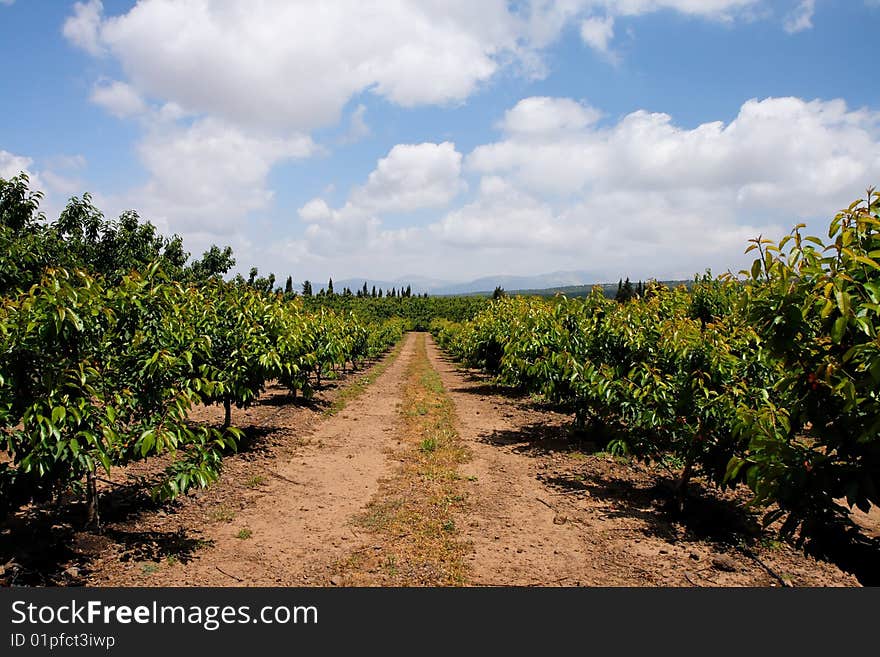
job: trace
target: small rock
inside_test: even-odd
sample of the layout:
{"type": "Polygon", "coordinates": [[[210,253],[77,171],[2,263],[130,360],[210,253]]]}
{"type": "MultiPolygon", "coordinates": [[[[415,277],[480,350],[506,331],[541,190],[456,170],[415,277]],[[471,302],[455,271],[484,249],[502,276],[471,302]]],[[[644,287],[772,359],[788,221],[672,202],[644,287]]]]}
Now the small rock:
{"type": "Polygon", "coordinates": [[[80,574],[80,570],[76,566],[72,566],[65,569],[64,574],[72,578],[78,578],[80,574]]]}
{"type": "Polygon", "coordinates": [[[565,524],[567,521],[567,517],[563,515],[556,515],[555,517],[554,515],[553,523],[559,525],[565,524]]]}
{"type": "Polygon", "coordinates": [[[523,553],[524,550],[521,548],[517,548],[516,552],[519,553],[523,553]]]}
{"type": "Polygon", "coordinates": [[[665,555],[669,553],[668,550],[664,549],[660,549],[659,552],[659,554],[661,554],[665,555]]]}
{"type": "Polygon", "coordinates": [[[341,585],[341,581],[339,577],[335,576],[334,576],[330,578],[330,584],[334,586],[339,586],[341,585]]]}
{"type": "Polygon", "coordinates": [[[716,569],[727,572],[734,572],[739,570],[737,562],[732,558],[726,555],[717,555],[712,558],[712,564],[716,569]]]}
{"type": "Polygon", "coordinates": [[[689,556],[691,560],[699,561],[700,559],[700,555],[694,552],[692,552],[689,556]]]}

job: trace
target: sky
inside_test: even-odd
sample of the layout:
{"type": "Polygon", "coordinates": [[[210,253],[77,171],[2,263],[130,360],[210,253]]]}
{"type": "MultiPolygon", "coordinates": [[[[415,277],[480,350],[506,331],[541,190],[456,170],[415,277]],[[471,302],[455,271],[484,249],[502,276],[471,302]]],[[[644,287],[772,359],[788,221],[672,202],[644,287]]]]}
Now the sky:
{"type": "Polygon", "coordinates": [[[831,216],[880,182],[880,94],[875,63],[880,60],[880,0],[322,0],[90,0],[86,1],[0,0],[0,178],[26,171],[44,195],[43,209],[51,220],[72,196],[88,192],[109,218],[131,208],[165,232],[181,234],[195,256],[214,244],[233,246],[240,272],[256,266],[283,279],[428,277],[456,282],[493,274],[528,275],[571,270],[589,271],[595,280],[687,278],[708,268],[717,273],[744,267],[747,240],[758,235],[779,239],[800,221],[822,235],[831,216]]]}

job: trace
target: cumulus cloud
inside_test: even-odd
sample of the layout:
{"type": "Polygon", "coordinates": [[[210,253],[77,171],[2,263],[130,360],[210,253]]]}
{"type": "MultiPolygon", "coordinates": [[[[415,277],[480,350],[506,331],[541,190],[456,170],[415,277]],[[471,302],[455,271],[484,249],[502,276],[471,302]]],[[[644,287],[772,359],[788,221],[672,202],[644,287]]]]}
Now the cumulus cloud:
{"type": "Polygon", "coordinates": [[[94,86],[90,98],[92,102],[103,107],[113,115],[119,118],[124,118],[141,114],[147,109],[146,104],[135,89],[126,83],[118,81],[103,81],[94,86]]]}
{"type": "Polygon", "coordinates": [[[607,16],[605,17],[591,17],[582,21],[580,27],[580,34],[583,41],[588,45],[600,53],[608,55],[610,43],[614,36],[614,16],[607,16]]]}
{"type": "Polygon", "coordinates": [[[274,0],[243,5],[205,0],[143,0],[123,15],[104,17],[99,2],[79,3],[63,31],[71,42],[94,54],[106,49],[118,59],[132,83],[142,95],[173,101],[189,112],[208,113],[235,123],[305,131],[336,122],[343,106],[353,95],[367,90],[403,106],[450,103],[463,100],[498,70],[501,53],[513,53],[518,49],[516,21],[503,0],[480,2],[412,2],[396,3],[343,0],[320,4],[274,0]],[[155,35],[174,33],[174,38],[157,39],[155,35]]]}
{"type": "MultiPolygon", "coordinates": [[[[343,254],[350,268],[376,262],[399,273],[404,265],[459,271],[462,276],[497,268],[539,271],[579,265],[585,257],[608,263],[625,256],[640,257],[652,269],[692,266],[736,247],[752,232],[790,224],[794,214],[824,215],[849,201],[855,190],[879,178],[877,119],[875,113],[847,108],[843,101],[755,100],[744,103],[736,119],[683,129],[667,114],[643,110],[611,122],[590,104],[570,98],[526,97],[498,119],[499,139],[476,147],[464,160],[450,142],[399,145],[390,150],[338,208],[319,197],[299,208],[305,226],[303,238],[245,237],[259,215],[273,206],[268,174],[281,162],[306,157],[320,150],[308,136],[314,129],[339,124],[352,99],[368,93],[402,107],[461,104],[505,69],[534,76],[545,73],[542,52],[570,27],[578,30],[584,45],[613,60],[614,33],[626,19],[664,10],[721,23],[751,18],[768,3],[764,0],[485,0],[333,1],[265,0],[247,5],[216,0],[140,0],[121,14],[107,15],[100,0],[78,1],[62,30],[70,43],[114,65],[113,79],[96,83],[91,99],[116,117],[137,118],[144,133],[136,150],[150,178],[118,201],[175,230],[206,239],[229,237],[243,258],[340,262],[343,254]],[[436,212],[432,227],[387,228],[386,214],[436,212]],[[677,243],[685,258],[662,260],[659,247],[677,243]],[[467,189],[464,178],[479,184],[462,205],[452,206],[467,189]],[[628,234],[622,245],[615,241],[624,216],[628,234]]],[[[347,115],[348,129],[342,141],[355,141],[369,134],[364,104],[347,115]]],[[[785,20],[785,28],[807,29],[815,4],[806,0],[785,20]]]]}
{"type": "Polygon", "coordinates": [[[532,136],[542,138],[554,135],[563,137],[582,130],[600,119],[602,115],[597,109],[567,98],[539,97],[529,97],[520,101],[506,113],[497,126],[507,133],[522,138],[532,136]]]}
{"type": "Polygon", "coordinates": [[[783,24],[785,31],[791,34],[810,29],[813,27],[812,19],[815,12],[815,0],[801,0],[797,5],[786,17],[783,24]]]}
{"type": "Polygon", "coordinates": [[[581,35],[587,45],[607,54],[616,16],[635,16],[666,10],[713,20],[731,20],[762,0],[531,0],[522,4],[498,0],[437,2],[433,0],[413,0],[392,3],[379,0],[338,0],[317,5],[310,1],[269,0],[245,5],[211,0],[141,0],[125,13],[106,17],[100,0],[77,3],[62,30],[70,42],[92,54],[110,53],[121,65],[129,83],[139,95],[173,103],[191,114],[209,114],[240,126],[307,131],[338,122],[343,107],[353,96],[367,91],[404,107],[462,102],[507,64],[516,63],[532,74],[542,72],[541,50],[557,39],[568,23],[580,21],[581,35]],[[174,35],[157,40],[157,34],[174,35]]]}
{"type": "MultiPolygon", "coordinates": [[[[466,188],[461,175],[462,156],[451,142],[438,143],[402,144],[395,145],[386,156],[378,160],[376,167],[368,176],[366,182],[352,190],[346,203],[341,208],[333,209],[321,198],[312,199],[298,210],[300,220],[309,224],[304,233],[310,251],[320,254],[336,253],[375,247],[380,240],[384,249],[391,243],[403,239],[408,233],[382,230],[381,214],[406,212],[446,206],[466,188]]],[[[420,231],[410,231],[410,236],[420,231]]]]}
{"type": "Polygon", "coordinates": [[[670,115],[639,110],[608,126],[591,121],[560,121],[560,114],[577,116],[570,99],[523,99],[499,124],[506,133],[500,141],[476,147],[466,158],[465,171],[482,176],[476,199],[447,213],[429,228],[432,235],[451,249],[507,250],[510,262],[521,262],[521,255],[543,253],[544,271],[587,263],[617,277],[622,262],[643,269],[635,274],[690,275],[706,266],[735,267],[747,239],[761,233],[778,237],[799,219],[823,221],[880,177],[880,112],[848,108],[843,100],[807,101],[796,98],[753,99],[743,104],[736,118],[728,123],[712,122],[688,129],[677,126],[670,115]],[[523,111],[541,126],[540,113],[551,129],[522,133],[508,117],[523,111]]]}
{"type": "Polygon", "coordinates": [[[102,19],[103,7],[101,0],[90,0],[86,2],[79,2],[75,3],[72,15],[66,19],[61,32],[70,42],[89,53],[96,56],[102,54],[104,50],[100,40],[100,31],[102,19]]]}
{"type": "Polygon", "coordinates": [[[460,177],[462,156],[451,142],[442,143],[400,144],[393,147],[387,156],[378,161],[376,169],[369,174],[366,184],[354,190],[350,200],[356,206],[375,212],[400,212],[447,205],[463,188],[463,182],[460,177]]]}
{"type": "MultiPolygon", "coordinates": [[[[591,125],[535,140],[510,131],[501,141],[480,146],[467,156],[466,167],[479,174],[505,174],[525,189],[544,194],[579,194],[598,189],[623,188],[674,190],[684,188],[731,190],[739,204],[774,204],[794,212],[808,213],[811,209],[845,201],[855,185],[859,187],[880,174],[877,169],[878,113],[865,110],[849,110],[844,101],[805,101],[794,97],[747,101],[731,123],[709,122],[688,130],[677,126],[670,115],[642,110],[629,114],[610,127],[591,125]]],[[[557,103],[541,99],[541,104],[555,121],[557,103]]]]}
{"type": "Polygon", "coordinates": [[[157,124],[138,146],[138,154],[151,179],[143,188],[126,194],[133,207],[142,208],[146,214],[159,220],[172,221],[176,230],[205,231],[223,235],[242,227],[241,222],[249,213],[267,208],[273,199],[273,192],[267,187],[267,177],[272,167],[283,161],[308,157],[317,149],[311,138],[302,135],[285,138],[247,133],[216,119],[208,118],[198,120],[186,127],[157,124]]]}

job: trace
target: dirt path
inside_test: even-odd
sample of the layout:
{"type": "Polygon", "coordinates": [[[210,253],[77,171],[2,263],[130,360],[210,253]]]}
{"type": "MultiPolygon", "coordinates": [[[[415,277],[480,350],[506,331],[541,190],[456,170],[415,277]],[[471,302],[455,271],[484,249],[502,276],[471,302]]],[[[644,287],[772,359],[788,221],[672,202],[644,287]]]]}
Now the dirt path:
{"type": "Polygon", "coordinates": [[[428,348],[429,361],[438,372],[457,410],[460,435],[474,453],[474,459],[461,469],[471,482],[470,498],[472,502],[470,518],[465,525],[465,534],[475,547],[471,558],[471,582],[475,585],[554,585],[575,586],[594,583],[623,584],[625,580],[610,579],[583,538],[583,530],[554,508],[556,501],[539,481],[527,458],[511,450],[492,444],[491,440],[535,424],[543,423],[561,425],[566,419],[542,414],[525,414],[516,401],[497,394],[482,380],[465,377],[452,362],[442,355],[432,340],[428,348]]]}

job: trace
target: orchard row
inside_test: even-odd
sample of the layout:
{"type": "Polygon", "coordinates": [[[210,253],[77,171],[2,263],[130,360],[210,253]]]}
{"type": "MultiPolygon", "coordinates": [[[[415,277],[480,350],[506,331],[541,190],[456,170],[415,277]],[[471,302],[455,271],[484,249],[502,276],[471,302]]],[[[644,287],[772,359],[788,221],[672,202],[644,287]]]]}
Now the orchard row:
{"type": "Polygon", "coordinates": [[[174,454],[163,482],[153,492],[160,498],[173,498],[193,486],[206,486],[218,477],[223,456],[235,450],[243,434],[231,424],[233,407],[243,408],[255,401],[269,380],[278,380],[294,394],[309,395],[322,379],[377,355],[402,338],[404,322],[391,320],[366,326],[350,314],[338,314],[328,309],[304,310],[301,302],[212,279],[195,286],[169,280],[157,262],[112,284],[81,270],[49,269],[30,289],[4,298],[0,310],[0,423],[5,451],[13,462],[0,464],[1,498],[8,508],[35,496],[85,484],[91,521],[98,523],[96,481],[98,473],[158,454],[174,454]],[[215,404],[226,407],[223,428],[196,425],[187,419],[194,404],[215,404]]]}

